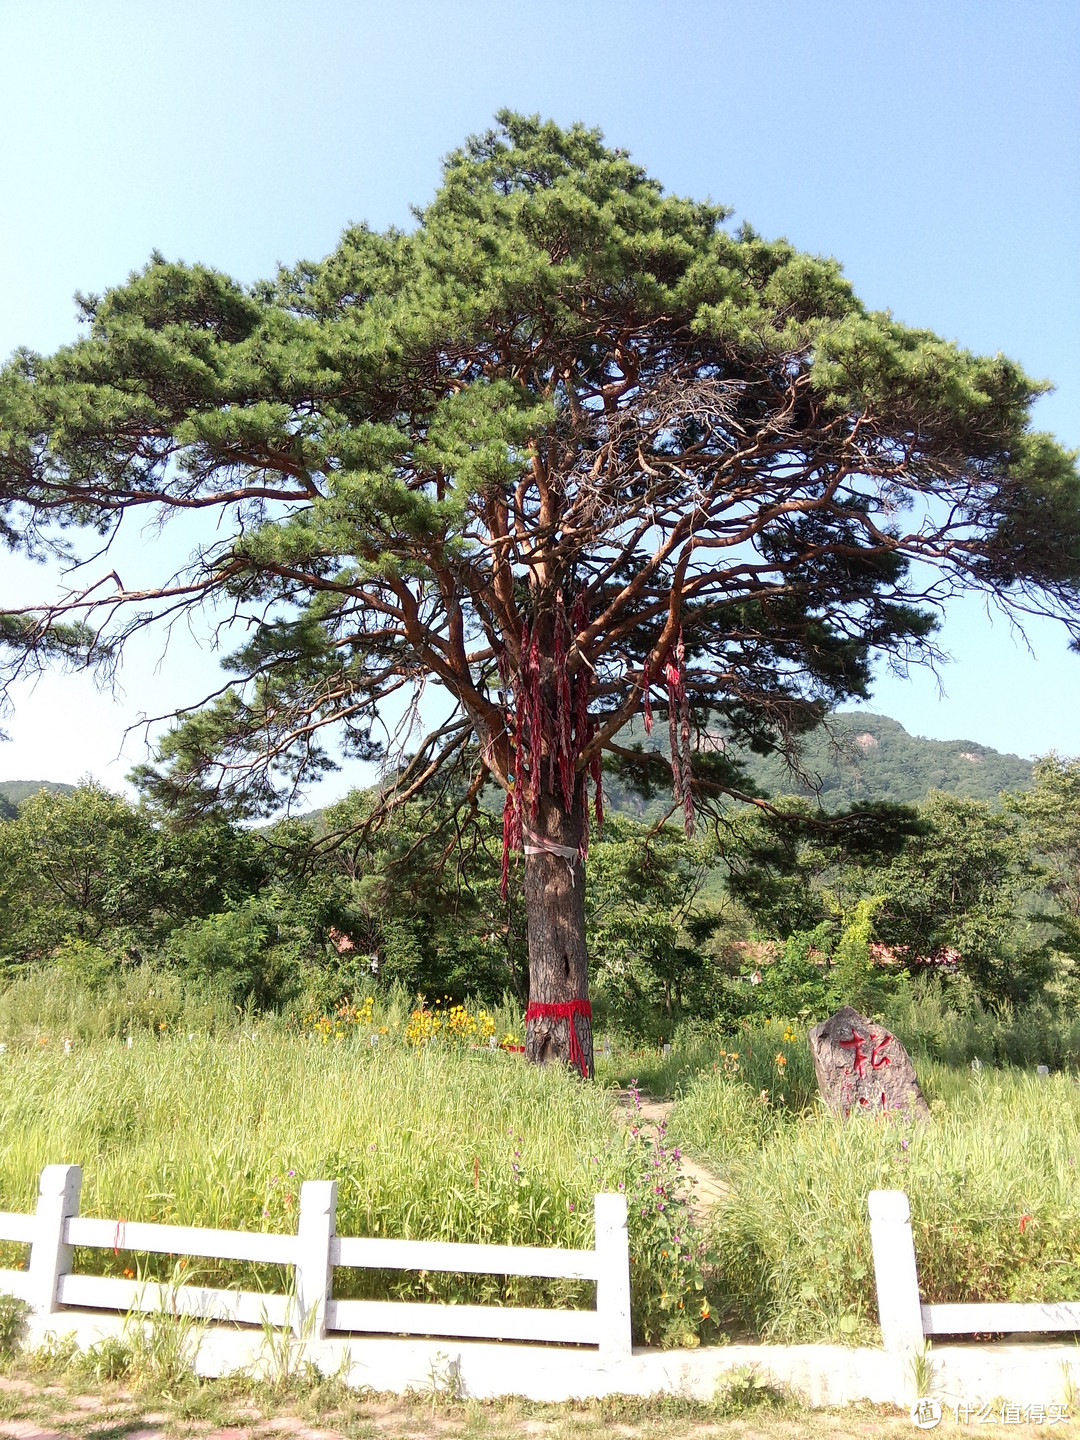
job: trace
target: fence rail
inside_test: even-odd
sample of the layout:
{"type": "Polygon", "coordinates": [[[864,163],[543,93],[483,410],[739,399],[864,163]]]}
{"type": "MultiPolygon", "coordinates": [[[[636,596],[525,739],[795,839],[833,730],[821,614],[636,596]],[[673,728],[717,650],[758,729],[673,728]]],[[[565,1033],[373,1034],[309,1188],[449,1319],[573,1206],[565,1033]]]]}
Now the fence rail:
{"type": "Polygon", "coordinates": [[[376,1237],[337,1238],[331,1242],[332,1264],[336,1266],[389,1269],[425,1269],[466,1274],[500,1274],[547,1278],[598,1280],[598,1260],[596,1251],[546,1249],[534,1247],[445,1242],[406,1241],[376,1237]]]}
{"type": "Polygon", "coordinates": [[[78,1217],[73,1217],[65,1223],[63,1239],[70,1245],[93,1248],[182,1255],[203,1258],[215,1258],[290,1265],[296,1263],[297,1237],[292,1235],[226,1230],[78,1217]]]}
{"type": "Polygon", "coordinates": [[[906,1354],[921,1347],[927,1337],[946,1335],[1080,1331],[1080,1303],[1037,1303],[989,1302],[925,1304],[921,1300],[908,1197],[904,1191],[871,1191],[868,1200],[880,1324],[886,1349],[906,1354]]]}
{"type": "Polygon", "coordinates": [[[327,1309],[328,1329],[350,1332],[399,1333],[595,1345],[600,1345],[600,1318],[595,1311],[546,1310],[521,1307],[498,1308],[469,1305],[447,1305],[424,1302],[394,1302],[351,1300],[330,1301],[327,1309]]]}
{"type": "Polygon", "coordinates": [[[925,1304],[921,1306],[924,1335],[963,1334],[1010,1332],[1047,1332],[1080,1331],[1080,1303],[1031,1303],[1001,1302],[997,1303],[959,1303],[925,1304]]]}
{"type": "Polygon", "coordinates": [[[36,1214],[0,1212],[0,1239],[31,1245],[27,1270],[0,1270],[0,1289],[26,1300],[37,1316],[54,1316],[67,1309],[148,1313],[162,1310],[236,1324],[290,1326],[297,1335],[321,1339],[334,1332],[498,1339],[595,1346],[612,1359],[631,1353],[629,1266],[625,1197],[618,1193],[594,1196],[595,1250],[580,1250],[336,1236],[337,1181],[305,1181],[301,1187],[296,1235],[238,1231],[83,1217],[78,1214],[82,1175],[78,1165],[51,1165],[42,1172],[36,1214]],[[333,1296],[334,1268],[416,1270],[590,1280],[596,1282],[596,1309],[579,1310],[338,1299],[333,1296]],[[175,1285],[72,1272],[74,1247],[278,1264],[292,1268],[294,1282],[291,1293],[269,1293],[199,1286],[191,1282],[175,1285]]]}
{"type": "Polygon", "coordinates": [[[36,1217],[34,1215],[11,1212],[0,1212],[0,1238],[16,1242],[31,1243],[35,1236],[36,1217]]]}
{"type": "Polygon", "coordinates": [[[67,1274],[59,1278],[57,1290],[58,1307],[146,1313],[163,1311],[227,1323],[259,1325],[265,1321],[279,1328],[291,1324],[290,1297],[279,1294],[204,1287],[193,1284],[172,1285],[106,1276],[67,1274]]]}

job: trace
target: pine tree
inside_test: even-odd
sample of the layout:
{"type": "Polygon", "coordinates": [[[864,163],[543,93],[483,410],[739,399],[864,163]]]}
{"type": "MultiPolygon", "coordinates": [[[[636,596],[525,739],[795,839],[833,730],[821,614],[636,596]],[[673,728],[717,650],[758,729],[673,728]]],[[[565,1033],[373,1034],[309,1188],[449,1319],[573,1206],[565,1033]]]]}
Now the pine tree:
{"type": "Polygon", "coordinates": [[[85,336],[49,357],[19,352],[0,376],[0,535],[33,554],[80,525],[100,543],[128,512],[205,511],[206,545],[185,576],[133,594],[114,576],[50,605],[0,616],[11,677],[56,655],[108,667],[132,631],[208,601],[235,609],[251,630],[229,663],[234,683],[170,732],[143,784],[172,807],[269,813],[280,793],[329,764],[319,733],[336,726],[353,752],[387,761],[384,808],[437,787],[469,810],[490,783],[503,790],[505,867],[522,851],[531,966],[527,1055],[592,1065],[581,858],[602,810],[602,763],[656,782],[658,760],[619,740],[632,716],[667,722],[674,795],[687,827],[724,797],[752,798],[723,740],[786,750],[834,704],[867,694],[875,654],[910,659],[933,652],[934,603],[958,587],[978,587],[1017,611],[1057,614],[1079,633],[1080,487],[1073,458],[1029,427],[1030,405],[1043,388],[1004,357],[981,358],[862,306],[837,264],[728,226],[723,208],[673,196],[595,131],[502,113],[496,128],[448,156],[438,192],[409,233],[349,228],[333,254],[249,289],[206,267],[153,260],[121,287],[81,300],[85,336]],[[450,712],[400,762],[377,742],[379,709],[428,682],[447,693],[450,712]]]}

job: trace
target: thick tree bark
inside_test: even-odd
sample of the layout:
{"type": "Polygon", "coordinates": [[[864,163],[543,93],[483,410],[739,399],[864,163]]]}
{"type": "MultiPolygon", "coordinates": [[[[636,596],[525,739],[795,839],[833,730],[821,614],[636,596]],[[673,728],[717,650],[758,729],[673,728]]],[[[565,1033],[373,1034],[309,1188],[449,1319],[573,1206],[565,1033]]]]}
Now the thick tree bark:
{"type": "MultiPolygon", "coordinates": [[[[588,999],[588,970],[585,932],[584,867],[581,860],[544,852],[525,855],[524,887],[528,935],[531,1004],[556,1004],[588,999]]],[[[527,1021],[525,1049],[527,1059],[542,1064],[556,1059],[571,1063],[570,1025],[575,1027],[577,1046],[584,1060],[583,1073],[587,1078],[593,1075],[592,1025],[587,1014],[577,1013],[569,1017],[540,1016],[527,1021]]],[[[583,826],[583,787],[578,786],[574,813],[567,813],[558,797],[542,793],[535,822],[526,822],[525,845],[535,850],[544,840],[577,851],[583,826]]]]}

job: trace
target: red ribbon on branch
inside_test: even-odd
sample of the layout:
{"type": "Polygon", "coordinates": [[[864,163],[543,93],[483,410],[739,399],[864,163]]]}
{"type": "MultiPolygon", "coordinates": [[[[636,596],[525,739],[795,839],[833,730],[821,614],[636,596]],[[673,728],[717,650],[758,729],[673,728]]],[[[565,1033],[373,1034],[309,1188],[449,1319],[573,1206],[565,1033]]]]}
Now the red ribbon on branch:
{"type": "Polygon", "coordinates": [[[564,1019],[568,1020],[569,1036],[569,1060],[571,1065],[577,1064],[583,1077],[587,1074],[586,1062],[577,1035],[573,1017],[577,1014],[585,1015],[591,1022],[592,1014],[590,1001],[582,999],[576,999],[566,1002],[544,1003],[530,1002],[527,1008],[525,1018],[526,1026],[532,1020],[543,1018],[564,1019]]]}

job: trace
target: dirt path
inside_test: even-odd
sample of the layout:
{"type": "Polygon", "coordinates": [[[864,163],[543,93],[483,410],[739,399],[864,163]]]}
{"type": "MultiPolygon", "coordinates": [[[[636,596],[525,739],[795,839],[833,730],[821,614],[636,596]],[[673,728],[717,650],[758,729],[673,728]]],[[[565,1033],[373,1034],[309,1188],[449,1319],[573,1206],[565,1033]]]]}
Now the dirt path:
{"type": "MultiPolygon", "coordinates": [[[[645,1136],[655,1141],[659,1138],[675,1102],[657,1101],[629,1090],[620,1090],[619,1097],[620,1120],[627,1125],[638,1125],[645,1136]]],[[[685,1155],[681,1155],[681,1165],[683,1173],[691,1183],[690,1196],[692,1209],[700,1216],[731,1193],[729,1186],[711,1171],[685,1155]]]]}

